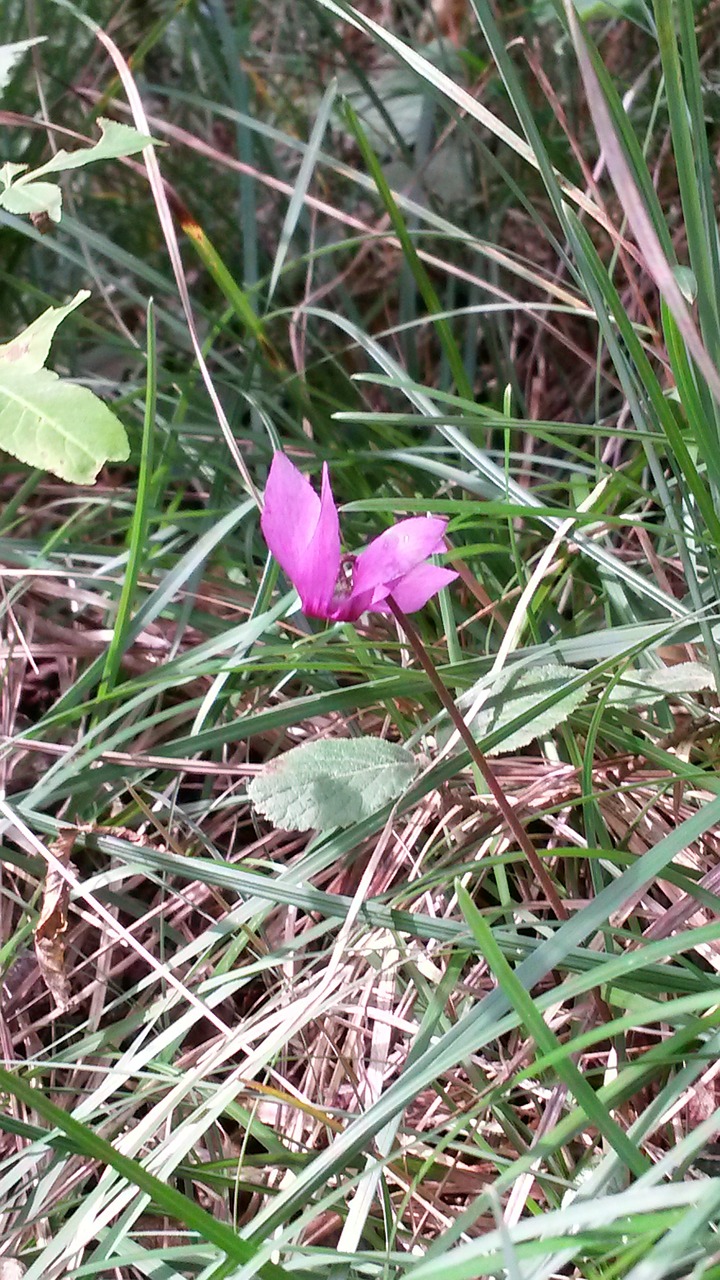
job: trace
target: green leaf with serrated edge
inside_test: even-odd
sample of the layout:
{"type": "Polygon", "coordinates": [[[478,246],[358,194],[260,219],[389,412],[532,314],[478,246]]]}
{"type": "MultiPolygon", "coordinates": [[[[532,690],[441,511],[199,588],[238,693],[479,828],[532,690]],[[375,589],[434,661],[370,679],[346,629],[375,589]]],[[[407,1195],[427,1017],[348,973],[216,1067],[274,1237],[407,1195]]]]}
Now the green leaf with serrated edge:
{"type": "Polygon", "coordinates": [[[402,746],[376,738],[359,738],[318,740],[290,750],[266,766],[248,787],[248,796],[259,812],[282,829],[323,831],[333,828],[350,826],[361,821],[403,792],[416,774],[418,765],[414,757],[402,746]]]}
{"type": "Polygon", "coordinates": [[[609,701],[612,705],[619,705],[627,707],[652,705],[674,695],[686,694],[714,689],[714,682],[710,669],[699,663],[687,662],[667,667],[626,673],[610,692],[609,701]]]}
{"type": "Polygon", "coordinates": [[[84,484],[93,483],[101,466],[107,461],[125,460],[129,455],[129,444],[123,426],[108,407],[88,389],[59,379],[56,374],[43,368],[54,333],[64,318],[90,295],[81,290],[67,305],[47,310],[17,337],[0,347],[0,447],[27,464],[48,471],[71,483],[84,484]]]}
{"type": "Polygon", "coordinates": [[[125,460],[129,455],[129,445],[124,428],[108,407],[88,389],[59,379],[56,374],[44,368],[29,374],[0,364],[0,447],[30,466],[47,470],[65,481],[80,484],[93,483],[101,466],[108,460],[125,460]]]}
{"type": "Polygon", "coordinates": [[[26,182],[35,181],[38,177],[81,167],[93,162],[125,157],[136,153],[150,145],[154,145],[154,140],[149,136],[140,133],[132,127],[99,116],[98,122],[101,132],[101,140],[89,147],[81,147],[71,152],[61,149],[46,163],[33,170],[18,181],[17,185],[22,185],[26,182]]]}
{"type": "Polygon", "coordinates": [[[80,290],[71,301],[63,306],[49,308],[29,326],[8,343],[0,345],[0,366],[5,365],[9,366],[16,372],[21,371],[25,373],[35,372],[44,366],[54,334],[61,322],[79,305],[91,296],[89,290],[80,290]]]}
{"type": "Polygon", "coordinates": [[[13,181],[22,173],[26,172],[29,166],[25,163],[17,163],[6,161],[0,168],[0,180],[5,187],[10,186],[13,181]]]}
{"type": "Polygon", "coordinates": [[[47,214],[55,223],[59,223],[63,201],[63,194],[55,182],[38,182],[37,178],[45,178],[48,173],[63,173],[68,169],[78,169],[97,160],[118,160],[120,156],[130,156],[155,143],[146,133],[139,133],[128,124],[118,124],[116,120],[107,120],[99,116],[101,140],[90,147],[78,147],[76,151],[66,151],[62,148],[45,164],[38,165],[37,169],[27,169],[27,165],[15,165],[8,161],[0,171],[1,178],[5,184],[5,191],[0,193],[0,206],[12,214],[47,214]]]}
{"type": "Polygon", "coordinates": [[[61,217],[62,195],[60,188],[55,183],[41,182],[30,182],[26,185],[14,184],[0,194],[0,206],[17,215],[47,213],[53,222],[59,222],[61,217]]]}
{"type": "MultiPolygon", "coordinates": [[[[535,739],[553,730],[587,699],[588,693],[586,686],[576,689],[569,694],[563,692],[568,682],[578,677],[578,670],[556,664],[546,664],[520,670],[511,667],[500,672],[487,686],[489,691],[485,702],[472,722],[471,729],[475,738],[482,738],[525,714],[529,715],[528,721],[489,751],[488,755],[498,755],[524,747],[535,739]],[[531,715],[533,707],[547,699],[556,691],[559,699],[535,718],[531,715]]],[[[461,697],[460,706],[469,707],[477,697],[478,686],[461,697]]]]}
{"type": "Polygon", "coordinates": [[[15,65],[22,55],[32,46],[45,40],[45,35],[31,38],[12,43],[0,45],[0,92],[7,84],[15,65]]]}
{"type": "Polygon", "coordinates": [[[92,146],[79,148],[71,152],[61,149],[46,163],[32,170],[7,162],[0,171],[6,189],[0,195],[0,206],[17,215],[46,213],[55,223],[61,221],[62,193],[58,184],[37,180],[46,175],[78,168],[97,161],[119,158],[133,154],[153,144],[153,139],[129,126],[100,117],[98,121],[101,131],[101,139],[92,146]]]}

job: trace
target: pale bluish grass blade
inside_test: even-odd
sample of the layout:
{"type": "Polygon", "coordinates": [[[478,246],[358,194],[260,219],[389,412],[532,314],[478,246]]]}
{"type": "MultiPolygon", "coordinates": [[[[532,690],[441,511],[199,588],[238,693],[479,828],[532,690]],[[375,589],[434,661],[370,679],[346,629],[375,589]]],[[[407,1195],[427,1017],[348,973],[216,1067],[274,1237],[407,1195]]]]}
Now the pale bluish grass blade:
{"type": "Polygon", "coordinates": [[[267,289],[267,305],[271,302],[281,273],[283,269],[297,225],[304,211],[306,195],[314,174],[320,150],[332,113],[337,93],[337,83],[333,79],[324,92],[307,146],[304,152],[292,196],[285,215],[267,289]]]}

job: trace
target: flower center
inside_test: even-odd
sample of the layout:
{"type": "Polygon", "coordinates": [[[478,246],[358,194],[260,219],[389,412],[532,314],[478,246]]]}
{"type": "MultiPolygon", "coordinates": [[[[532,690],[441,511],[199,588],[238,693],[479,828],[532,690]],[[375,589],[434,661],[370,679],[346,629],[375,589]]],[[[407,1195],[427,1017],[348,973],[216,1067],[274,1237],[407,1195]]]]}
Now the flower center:
{"type": "Polygon", "coordinates": [[[345,599],[351,595],[353,589],[354,571],[356,556],[351,554],[341,555],[339,571],[333,594],[333,599],[337,601],[345,599]]]}

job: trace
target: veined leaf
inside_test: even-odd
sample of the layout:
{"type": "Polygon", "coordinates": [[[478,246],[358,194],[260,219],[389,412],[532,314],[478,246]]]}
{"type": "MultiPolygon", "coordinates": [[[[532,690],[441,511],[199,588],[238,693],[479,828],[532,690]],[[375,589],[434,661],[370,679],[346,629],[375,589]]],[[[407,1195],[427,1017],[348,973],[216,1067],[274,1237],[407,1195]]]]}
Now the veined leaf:
{"type": "MultiPolygon", "coordinates": [[[[588,698],[587,687],[577,688],[568,694],[563,692],[567,684],[579,675],[576,669],[550,663],[520,670],[510,667],[499,673],[492,683],[486,700],[470,726],[474,737],[482,738],[525,714],[529,717],[525,724],[511,733],[486,754],[498,755],[524,747],[536,738],[549,732],[562,722],[588,698]],[[557,701],[536,716],[532,715],[533,708],[555,693],[559,694],[557,701]]],[[[477,688],[463,695],[459,705],[471,705],[477,693],[477,688]]]]}
{"type": "Polygon", "coordinates": [[[76,484],[93,483],[101,466],[108,460],[125,460],[129,454],[129,444],[123,426],[108,407],[87,388],[63,381],[53,372],[43,368],[55,330],[64,318],[90,295],[82,290],[65,306],[48,309],[22,333],[0,348],[0,447],[31,466],[51,471],[60,478],[76,484]]]}
{"type": "Polygon", "coordinates": [[[108,460],[125,460],[129,455],[129,446],[124,428],[107,406],[87,388],[61,381],[53,371],[42,369],[32,374],[3,367],[0,371],[0,447],[31,466],[48,470],[63,480],[79,484],[93,483],[101,466],[108,460]]]}
{"type": "Polygon", "coordinates": [[[15,65],[22,55],[32,46],[45,40],[46,36],[38,36],[12,43],[0,45],[0,92],[7,85],[15,65]]]}
{"type": "Polygon", "coordinates": [[[419,768],[415,759],[403,746],[375,738],[359,738],[318,740],[290,750],[267,766],[248,786],[248,796],[257,809],[272,822],[283,829],[324,831],[332,828],[349,826],[361,821],[403,792],[419,768]]]}
{"type": "Polygon", "coordinates": [[[652,705],[674,695],[693,693],[714,688],[712,673],[708,667],[696,662],[686,662],[667,667],[626,673],[610,692],[609,701],[612,705],[619,705],[628,707],[652,705]]]}
{"type": "Polygon", "coordinates": [[[19,183],[13,184],[0,193],[0,205],[9,212],[19,215],[46,213],[55,223],[60,222],[62,203],[62,192],[56,184],[47,182],[29,182],[23,185],[19,183]]]}
{"type": "Polygon", "coordinates": [[[153,139],[129,126],[100,117],[98,121],[101,131],[101,139],[92,146],[78,148],[71,152],[61,148],[49,161],[30,171],[27,166],[6,162],[0,169],[0,178],[6,187],[0,194],[0,206],[15,214],[46,214],[55,222],[61,221],[62,193],[58,184],[38,180],[50,174],[79,168],[96,161],[118,158],[133,154],[153,144],[153,139]]]}
{"type": "Polygon", "coordinates": [[[90,147],[80,147],[71,152],[61,149],[46,163],[33,170],[21,182],[54,173],[82,167],[91,162],[125,157],[136,153],[155,142],[150,136],[142,134],[130,126],[113,121],[100,116],[97,123],[101,131],[101,139],[90,147]]]}
{"type": "Polygon", "coordinates": [[[8,365],[16,372],[31,373],[43,367],[47,359],[52,339],[60,323],[79,305],[91,296],[89,290],[80,290],[71,301],[63,306],[49,308],[20,334],[8,343],[0,345],[0,366],[8,365]]]}

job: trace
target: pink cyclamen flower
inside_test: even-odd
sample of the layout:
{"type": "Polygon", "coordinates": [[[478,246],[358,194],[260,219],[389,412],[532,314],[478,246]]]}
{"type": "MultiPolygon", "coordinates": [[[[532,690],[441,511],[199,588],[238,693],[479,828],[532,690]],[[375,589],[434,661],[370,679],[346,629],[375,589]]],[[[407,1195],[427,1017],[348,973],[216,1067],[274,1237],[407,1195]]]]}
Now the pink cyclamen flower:
{"type": "Polygon", "coordinates": [[[355,621],[367,610],[390,612],[387,600],[391,595],[401,610],[408,613],[418,610],[438,591],[458,576],[455,572],[426,562],[429,556],[445,550],[444,536],[447,520],[439,517],[413,517],[400,521],[379,536],[357,555],[341,555],[338,511],[333,498],[327,465],[323,465],[321,497],[282,452],[275,452],[266,487],[261,526],[268,547],[297,590],[306,615],[332,620],[355,621]]]}

